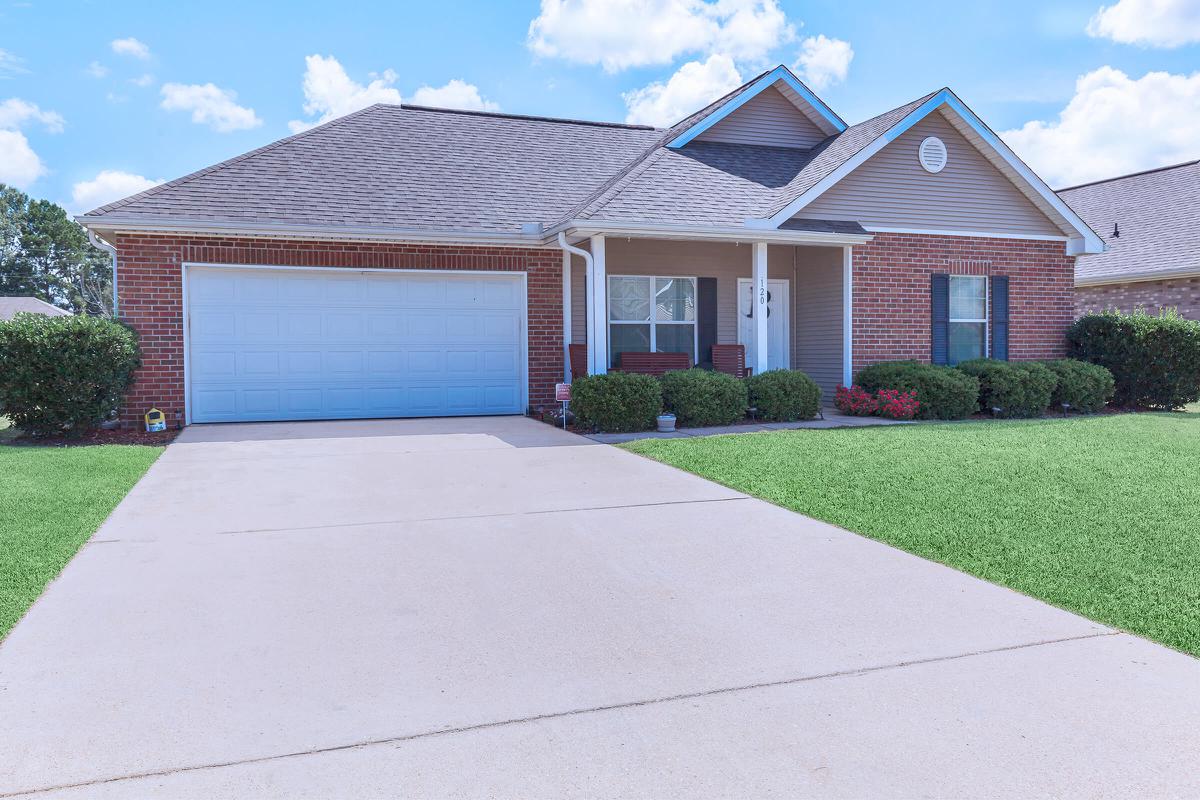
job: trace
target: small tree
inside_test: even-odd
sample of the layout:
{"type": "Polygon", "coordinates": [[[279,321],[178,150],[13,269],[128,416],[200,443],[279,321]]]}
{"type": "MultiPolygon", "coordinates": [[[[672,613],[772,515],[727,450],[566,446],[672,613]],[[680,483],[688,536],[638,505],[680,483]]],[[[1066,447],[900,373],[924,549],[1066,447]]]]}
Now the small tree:
{"type": "Polygon", "coordinates": [[[0,408],[22,431],[37,436],[63,435],[78,436],[107,419],[115,412],[140,363],[136,334],[126,326],[105,318],[80,316],[54,317],[22,313],[7,322],[0,322],[0,408]]]}

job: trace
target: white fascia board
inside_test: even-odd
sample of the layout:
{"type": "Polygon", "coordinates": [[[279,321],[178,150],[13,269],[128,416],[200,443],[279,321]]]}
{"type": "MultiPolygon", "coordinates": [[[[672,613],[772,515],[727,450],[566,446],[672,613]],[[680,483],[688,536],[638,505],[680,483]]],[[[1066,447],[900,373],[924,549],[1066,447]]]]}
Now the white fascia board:
{"type": "Polygon", "coordinates": [[[747,102],[778,81],[782,80],[809,104],[830,127],[825,131],[831,135],[844,131],[847,127],[846,123],[788,70],[781,65],[762,77],[739,95],[668,143],[666,147],[674,149],[680,148],[727,117],[747,102]]]}
{"type": "Polygon", "coordinates": [[[179,233],[191,235],[228,236],[322,240],[354,240],[400,242],[445,243],[486,246],[541,247],[548,246],[544,234],[540,232],[534,235],[495,233],[479,231],[388,228],[369,226],[317,226],[276,223],[198,222],[194,220],[160,219],[153,218],[110,220],[77,215],[74,220],[87,229],[99,232],[132,233],[179,233]]]}
{"type": "Polygon", "coordinates": [[[1103,242],[1077,214],[1073,211],[994,133],[949,89],[943,89],[898,122],[891,128],[824,179],[794,200],[769,219],[777,226],[789,219],[863,163],[935,110],[943,106],[950,108],[976,132],[1031,188],[1068,222],[1078,235],[1068,238],[1068,255],[1105,252],[1103,242]]]}
{"type": "Polygon", "coordinates": [[[569,237],[580,236],[584,237],[599,234],[632,238],[649,238],[696,241],[729,241],[745,243],[762,242],[803,245],[849,245],[862,244],[874,238],[871,234],[840,234],[733,226],[723,227],[684,225],[670,225],[659,223],[616,222],[601,220],[582,219],[569,221],[551,230],[555,235],[561,230],[569,237]]]}
{"type": "Polygon", "coordinates": [[[896,227],[886,226],[864,225],[864,229],[877,233],[896,233],[966,237],[1013,239],[1041,241],[1068,242],[1073,241],[1070,237],[1063,235],[1029,234],[1002,232],[921,228],[896,227]]]}

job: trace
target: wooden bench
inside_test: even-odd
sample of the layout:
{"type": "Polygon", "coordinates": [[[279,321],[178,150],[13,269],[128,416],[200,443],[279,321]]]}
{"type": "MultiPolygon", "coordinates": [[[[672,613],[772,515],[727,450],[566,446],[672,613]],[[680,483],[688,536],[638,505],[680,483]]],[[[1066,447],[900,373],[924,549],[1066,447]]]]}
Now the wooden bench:
{"type": "Polygon", "coordinates": [[[714,344],[711,349],[712,353],[712,364],[715,371],[729,374],[740,379],[747,377],[751,374],[752,370],[746,367],[744,346],[740,344],[714,344]]]}
{"type": "Polygon", "coordinates": [[[620,355],[620,371],[658,376],[668,371],[691,369],[691,362],[690,355],[686,353],[625,352],[620,355]]]}

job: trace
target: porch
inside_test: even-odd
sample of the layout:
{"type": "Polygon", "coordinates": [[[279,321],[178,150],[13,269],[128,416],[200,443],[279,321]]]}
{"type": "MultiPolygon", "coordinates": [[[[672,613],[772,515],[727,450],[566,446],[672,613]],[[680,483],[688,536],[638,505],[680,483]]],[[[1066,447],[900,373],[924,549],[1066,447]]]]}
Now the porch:
{"type": "MultiPolygon", "coordinates": [[[[598,373],[621,368],[623,352],[686,352],[692,364],[711,366],[713,344],[743,344],[746,352],[746,365],[756,373],[784,367],[804,371],[821,387],[824,402],[831,402],[837,385],[851,381],[851,245],[684,240],[595,234],[575,245],[590,254],[590,260],[564,251],[564,353],[571,344],[587,345],[587,372],[598,373]]],[[[565,374],[570,381],[570,360],[567,354],[565,374]]]]}

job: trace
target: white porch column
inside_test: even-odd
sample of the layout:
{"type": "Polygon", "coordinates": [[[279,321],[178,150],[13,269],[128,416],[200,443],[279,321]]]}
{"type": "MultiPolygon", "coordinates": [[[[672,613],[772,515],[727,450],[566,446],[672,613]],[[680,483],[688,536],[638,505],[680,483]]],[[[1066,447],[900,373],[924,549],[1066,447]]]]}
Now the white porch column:
{"type": "Polygon", "coordinates": [[[588,357],[590,374],[603,374],[607,373],[608,355],[607,322],[607,284],[605,254],[605,237],[601,235],[593,235],[590,241],[593,260],[593,273],[590,288],[588,324],[588,357]]]}
{"type": "Polygon", "coordinates": [[[571,284],[572,266],[572,256],[569,251],[563,250],[562,296],[563,314],[563,336],[564,382],[571,383],[570,345],[572,341],[572,288],[571,284]]]}
{"type": "Polygon", "coordinates": [[[768,245],[764,242],[755,242],[752,246],[752,275],[753,295],[752,300],[754,353],[752,367],[755,375],[768,371],[768,245]]]}
{"type": "Polygon", "coordinates": [[[853,377],[853,288],[853,254],[851,246],[843,246],[843,276],[842,280],[843,298],[843,344],[842,348],[843,360],[843,385],[848,387],[852,385],[853,377]]]}

